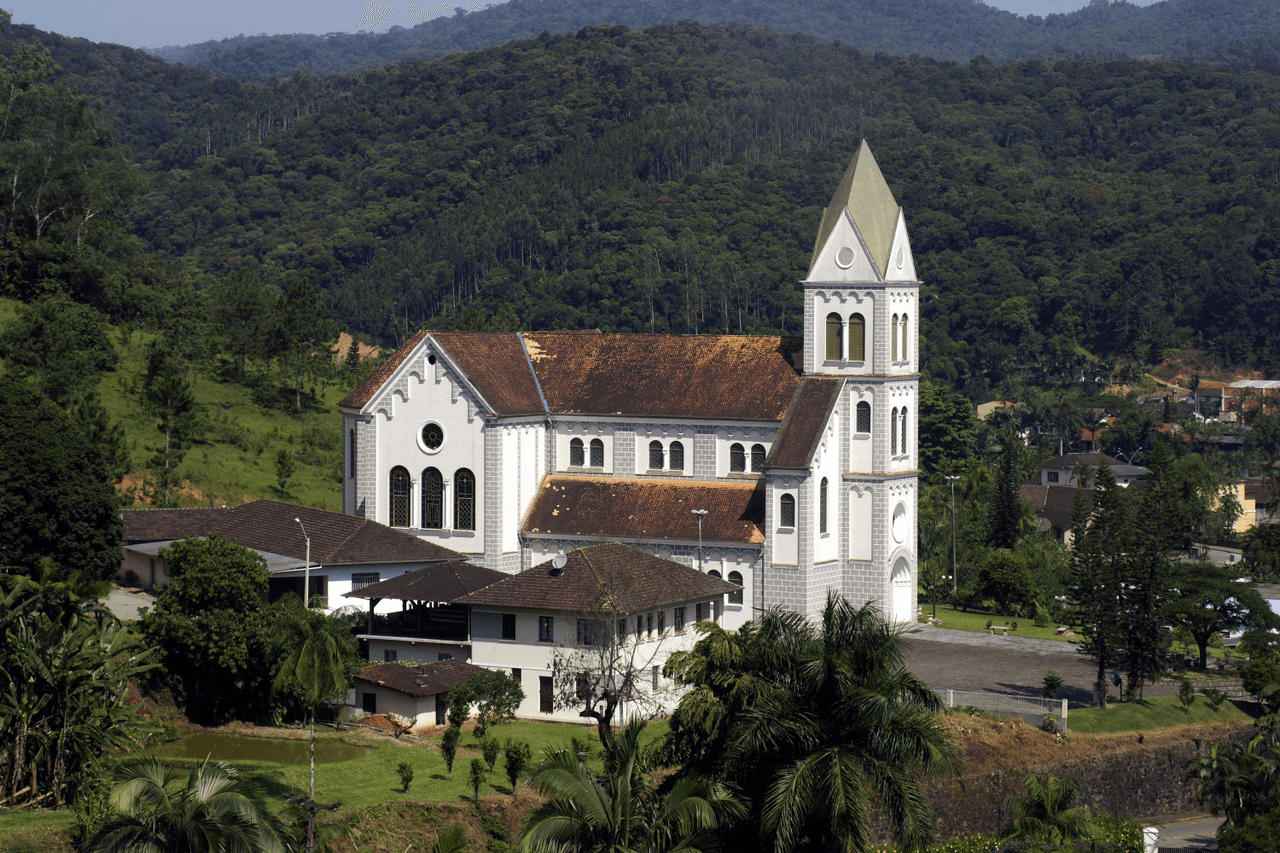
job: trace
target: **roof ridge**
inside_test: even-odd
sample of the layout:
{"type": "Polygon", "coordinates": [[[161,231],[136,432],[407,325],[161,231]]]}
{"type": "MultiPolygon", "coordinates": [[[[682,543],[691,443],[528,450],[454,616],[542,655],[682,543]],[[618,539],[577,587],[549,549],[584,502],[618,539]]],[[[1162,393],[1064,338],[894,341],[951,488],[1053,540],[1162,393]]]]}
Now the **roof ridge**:
{"type": "MultiPolygon", "coordinates": [[[[359,521],[352,530],[351,533],[326,554],[326,557],[330,557],[338,552],[349,542],[369,523],[369,519],[364,517],[358,517],[359,521]]],[[[346,516],[344,513],[344,517],[358,518],[355,516],[346,516]]]]}
{"type": "Polygon", "coordinates": [[[542,382],[534,365],[525,338],[526,332],[517,332],[516,334],[519,341],[528,366],[533,378],[534,383],[545,413],[550,415],[550,407],[542,387],[542,382]]]}

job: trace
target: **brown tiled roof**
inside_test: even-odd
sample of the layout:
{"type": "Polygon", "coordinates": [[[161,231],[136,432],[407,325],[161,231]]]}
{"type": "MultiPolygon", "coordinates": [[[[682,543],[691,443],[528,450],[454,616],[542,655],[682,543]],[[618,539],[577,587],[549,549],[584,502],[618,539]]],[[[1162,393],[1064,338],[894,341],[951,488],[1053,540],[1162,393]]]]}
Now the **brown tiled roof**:
{"type": "Polygon", "coordinates": [[[823,431],[838,400],[844,380],[840,378],[806,377],[801,380],[793,396],[784,419],[766,462],[765,468],[803,469],[808,467],[819,444],[823,431]]]}
{"type": "Polygon", "coordinates": [[[485,668],[460,660],[448,659],[442,661],[420,664],[383,663],[367,666],[356,675],[357,679],[413,696],[419,697],[450,692],[460,683],[477,674],[488,672],[485,668]]]}
{"type": "Polygon", "coordinates": [[[759,543],[763,541],[764,509],[764,486],[757,480],[730,483],[688,482],[669,479],[629,479],[604,477],[548,476],[528,510],[523,527],[524,532],[574,536],[598,536],[628,540],[697,538],[697,520],[691,510],[706,509],[708,513],[703,520],[703,540],[721,542],[759,543]]]}
{"type": "Polygon", "coordinates": [[[736,590],[737,586],[696,570],[619,543],[604,543],[574,550],[568,554],[563,569],[557,569],[549,562],[525,571],[462,598],[459,603],[475,605],[588,613],[602,610],[631,612],[718,596],[736,590]]]}
{"type": "Polygon", "coordinates": [[[450,561],[424,567],[384,581],[348,593],[348,597],[443,602],[451,602],[464,595],[483,588],[511,575],[470,563],[450,561]]]}
{"type": "Polygon", "coordinates": [[[432,336],[499,415],[516,415],[546,412],[519,333],[432,332],[432,336]]]}
{"type": "Polygon", "coordinates": [[[230,509],[146,510],[128,510],[121,513],[124,520],[126,543],[169,540],[216,533],[246,548],[303,560],[307,553],[306,539],[295,518],[300,519],[311,539],[310,557],[313,564],[331,566],[382,563],[427,562],[466,559],[461,554],[403,532],[360,517],[268,500],[259,500],[230,509]]]}
{"type": "Polygon", "coordinates": [[[365,380],[344,398],[339,404],[339,408],[352,408],[359,409],[369,402],[382,386],[411,353],[426,335],[426,331],[417,331],[402,346],[385,361],[365,380]]]}
{"type": "Polygon", "coordinates": [[[191,536],[200,536],[217,529],[219,516],[230,514],[230,509],[224,507],[219,509],[161,509],[127,510],[121,513],[125,525],[121,543],[125,545],[144,542],[157,542],[182,539],[191,536]]]}
{"type": "Polygon", "coordinates": [[[589,335],[552,332],[525,334],[525,340],[550,410],[557,413],[781,421],[799,380],[797,364],[803,342],[795,338],[747,336],[694,336],[615,334],[589,335]]]}
{"type": "Polygon", "coordinates": [[[1019,487],[1019,496],[1022,501],[1029,504],[1035,514],[1049,522],[1053,527],[1064,530],[1070,529],[1072,522],[1071,518],[1076,494],[1080,493],[1085,501],[1087,508],[1092,508],[1096,492],[1092,489],[1079,489],[1070,485],[1051,485],[1027,484],[1019,487]]]}

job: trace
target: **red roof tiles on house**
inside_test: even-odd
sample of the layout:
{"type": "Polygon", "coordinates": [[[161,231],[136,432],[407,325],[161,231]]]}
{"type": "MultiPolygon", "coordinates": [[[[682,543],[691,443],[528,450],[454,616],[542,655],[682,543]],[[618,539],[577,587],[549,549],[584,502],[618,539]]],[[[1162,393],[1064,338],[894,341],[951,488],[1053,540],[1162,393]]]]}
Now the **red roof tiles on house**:
{"type": "Polygon", "coordinates": [[[432,562],[466,559],[462,554],[364,518],[268,500],[259,500],[230,509],[124,510],[124,543],[163,541],[216,533],[246,548],[303,560],[307,554],[307,542],[295,518],[300,519],[311,539],[310,557],[313,564],[333,566],[375,563],[432,562]]]}
{"type": "Polygon", "coordinates": [[[339,403],[339,407],[359,409],[369,402],[424,338],[428,332],[419,331],[414,334],[367,378],[339,403]]]}
{"type": "Polygon", "coordinates": [[[392,599],[408,601],[452,602],[462,596],[511,576],[506,573],[469,563],[450,561],[424,567],[384,581],[347,593],[348,597],[371,599],[392,599]]]}
{"type": "Polygon", "coordinates": [[[737,483],[684,482],[672,479],[629,479],[601,477],[548,476],[526,514],[523,530],[527,533],[566,536],[595,536],[624,539],[697,539],[698,532],[697,518],[691,514],[695,508],[709,511],[702,521],[704,541],[758,544],[763,541],[764,509],[764,487],[756,480],[737,483]]]}
{"type": "Polygon", "coordinates": [[[630,546],[617,543],[604,543],[574,550],[568,554],[562,569],[546,562],[458,600],[462,604],[582,613],[615,612],[628,613],[702,599],[717,598],[739,587],[675,562],[651,555],[630,546]]]}
{"type": "Polygon", "coordinates": [[[541,413],[546,411],[519,333],[432,332],[432,336],[499,415],[515,415],[541,413]]]}

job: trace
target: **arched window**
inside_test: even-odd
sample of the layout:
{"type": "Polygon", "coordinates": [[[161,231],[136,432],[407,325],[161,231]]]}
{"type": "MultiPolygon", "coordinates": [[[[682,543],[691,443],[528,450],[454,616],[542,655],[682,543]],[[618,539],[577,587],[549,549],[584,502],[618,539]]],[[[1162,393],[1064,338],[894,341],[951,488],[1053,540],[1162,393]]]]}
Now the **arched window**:
{"type": "MultiPolygon", "coordinates": [[[[743,590],[740,588],[729,593],[729,604],[739,604],[743,604],[743,590]]],[[[730,571],[728,577],[728,582],[737,586],[742,587],[743,583],[743,578],[741,573],[737,571],[730,571]]]]}
{"type": "Polygon", "coordinates": [[[828,531],[828,478],[823,478],[820,484],[819,507],[819,532],[825,535],[828,531]]]}
{"type": "Polygon", "coordinates": [[[476,487],[475,476],[470,470],[463,468],[455,472],[454,485],[454,529],[461,530],[475,530],[476,519],[475,514],[476,487]]]}
{"type": "Polygon", "coordinates": [[[590,447],[590,463],[591,467],[600,468],[604,468],[604,445],[602,439],[596,438],[591,440],[590,447]]]}
{"type": "Polygon", "coordinates": [[[744,446],[739,443],[733,443],[730,448],[730,459],[729,468],[730,472],[738,473],[745,472],[746,468],[746,459],[744,446]]]}
{"type": "Polygon", "coordinates": [[[664,460],[665,456],[663,447],[660,441],[655,440],[650,442],[649,447],[649,470],[660,470],[665,467],[664,460]]]}
{"type": "Polygon", "coordinates": [[[397,466],[390,471],[390,501],[389,524],[393,527],[410,527],[410,501],[411,483],[408,471],[402,467],[397,466]]]}
{"type": "Polygon", "coordinates": [[[780,516],[779,523],[781,527],[795,527],[796,511],[795,497],[790,494],[783,494],[780,499],[780,516]]]}
{"type": "Polygon", "coordinates": [[[865,321],[860,312],[850,315],[848,326],[849,346],[848,355],[849,361],[865,361],[865,321]]]}
{"type": "Polygon", "coordinates": [[[441,472],[433,467],[429,467],[422,472],[422,502],[421,526],[425,529],[443,529],[443,480],[441,472]]]}
{"type": "Polygon", "coordinates": [[[908,351],[908,317],[904,313],[901,318],[901,360],[905,362],[909,360],[908,351]]]}
{"type": "Polygon", "coordinates": [[[682,442],[678,441],[672,441],[669,447],[669,468],[673,471],[684,471],[684,447],[682,442]]]}
{"type": "Polygon", "coordinates": [[[891,432],[891,455],[897,455],[898,451],[898,409],[894,408],[891,412],[890,422],[891,432]]]}
{"type": "Polygon", "coordinates": [[[708,571],[708,575],[715,578],[720,579],[722,578],[720,571],[716,569],[712,569],[708,571]]]}
{"type": "Polygon", "coordinates": [[[826,361],[838,361],[843,358],[842,323],[839,314],[832,313],[828,315],[826,322],[826,361]]]}
{"type": "Polygon", "coordinates": [[[857,404],[856,409],[856,431],[859,433],[871,433],[871,407],[869,402],[863,401],[857,404]]]}
{"type": "Polygon", "coordinates": [[[356,433],[354,429],[349,430],[349,477],[353,479],[356,477],[356,433]]]}
{"type": "Polygon", "coordinates": [[[583,467],[584,463],[584,445],[582,439],[574,437],[570,442],[569,459],[569,465],[572,467],[583,467]]]}
{"type": "Polygon", "coordinates": [[[754,444],[751,453],[751,469],[754,473],[762,471],[765,463],[766,453],[764,446],[761,444],[754,444]]]}
{"type": "Polygon", "coordinates": [[[909,452],[908,447],[907,416],[907,409],[905,407],[901,410],[900,419],[901,417],[900,427],[902,452],[904,456],[909,452]]]}
{"type": "Polygon", "coordinates": [[[893,314],[891,320],[891,361],[899,361],[899,315],[893,314]]]}

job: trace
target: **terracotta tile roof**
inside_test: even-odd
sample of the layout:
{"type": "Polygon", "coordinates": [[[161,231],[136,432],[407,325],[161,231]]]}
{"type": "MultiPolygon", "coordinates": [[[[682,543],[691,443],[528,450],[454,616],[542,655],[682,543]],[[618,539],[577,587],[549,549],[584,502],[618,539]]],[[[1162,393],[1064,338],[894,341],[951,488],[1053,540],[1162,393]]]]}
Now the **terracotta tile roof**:
{"type": "Polygon", "coordinates": [[[697,539],[697,519],[691,514],[694,509],[709,510],[703,521],[703,541],[759,544],[763,541],[764,509],[764,487],[757,480],[731,483],[688,482],[669,479],[629,479],[606,477],[549,476],[545,481],[526,514],[524,532],[569,536],[598,536],[628,540],[667,539],[697,539]]]}
{"type": "Polygon", "coordinates": [[[840,378],[804,377],[795,391],[784,419],[766,462],[765,468],[803,469],[808,467],[819,444],[823,431],[838,400],[844,381],[840,378]]]}
{"type": "Polygon", "coordinates": [[[259,500],[231,509],[123,510],[126,543],[168,540],[216,533],[244,547],[301,560],[306,558],[306,541],[295,519],[300,519],[311,539],[310,557],[313,564],[330,566],[382,563],[431,562],[466,559],[461,554],[403,532],[360,517],[268,500],[259,500]]]}
{"type": "Polygon", "coordinates": [[[640,417],[696,417],[703,420],[715,419],[781,421],[798,383],[801,339],[753,336],[703,336],[603,334],[588,335],[552,332],[525,334],[525,340],[545,396],[552,412],[572,414],[626,415],[640,417]]]}
{"type": "Polygon", "coordinates": [[[432,332],[432,336],[499,415],[516,415],[546,412],[519,333],[432,332]]]}
{"type": "Polygon", "coordinates": [[[604,543],[574,550],[567,555],[564,567],[556,570],[550,562],[535,567],[460,599],[459,603],[475,605],[588,613],[606,610],[626,613],[702,599],[716,598],[739,587],[675,562],[654,556],[620,543],[604,543]]]}
{"type": "Polygon", "coordinates": [[[356,675],[356,679],[374,684],[412,696],[421,697],[452,691],[458,684],[477,674],[489,672],[484,668],[454,658],[423,664],[382,663],[367,666],[356,675]]]}
{"type": "Polygon", "coordinates": [[[365,380],[351,392],[339,403],[339,407],[359,409],[369,402],[387,380],[412,352],[428,333],[424,331],[417,331],[402,346],[385,361],[365,380]]]}
{"type": "Polygon", "coordinates": [[[417,601],[452,602],[462,596],[485,587],[511,575],[470,563],[451,561],[430,565],[349,593],[347,597],[390,599],[417,601]]]}
{"type": "Polygon", "coordinates": [[[1029,504],[1035,514],[1049,522],[1053,527],[1065,530],[1070,529],[1072,512],[1077,491],[1083,496],[1087,508],[1092,508],[1096,492],[1092,489],[1081,490],[1069,485],[1051,485],[1027,484],[1019,487],[1019,496],[1022,501],[1029,504]]]}

